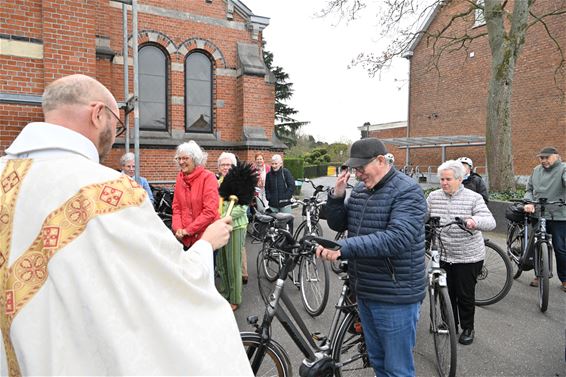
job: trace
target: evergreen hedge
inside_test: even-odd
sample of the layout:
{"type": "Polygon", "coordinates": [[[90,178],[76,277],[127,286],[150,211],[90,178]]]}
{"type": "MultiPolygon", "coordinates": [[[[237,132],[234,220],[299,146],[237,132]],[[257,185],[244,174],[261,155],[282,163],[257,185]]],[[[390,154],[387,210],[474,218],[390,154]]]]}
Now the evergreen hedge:
{"type": "Polygon", "coordinates": [[[300,179],[304,178],[304,160],[300,158],[285,158],[284,161],[284,167],[288,169],[291,173],[295,179],[300,179]]]}

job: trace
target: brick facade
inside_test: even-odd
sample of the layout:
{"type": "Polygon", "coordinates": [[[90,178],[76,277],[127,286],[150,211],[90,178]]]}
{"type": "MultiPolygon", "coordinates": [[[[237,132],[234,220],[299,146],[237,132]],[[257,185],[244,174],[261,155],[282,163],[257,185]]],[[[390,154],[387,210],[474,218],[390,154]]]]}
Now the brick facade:
{"type": "MultiPolygon", "coordinates": [[[[256,16],[240,1],[212,0],[177,1],[165,0],[143,0],[138,2],[138,43],[140,47],[147,43],[161,47],[167,58],[168,82],[168,118],[167,131],[140,131],[140,174],[151,180],[173,180],[178,170],[173,160],[175,146],[192,138],[209,153],[208,167],[216,172],[216,158],[223,151],[231,151],[244,160],[251,160],[256,151],[263,151],[267,160],[273,153],[281,153],[284,147],[274,136],[274,88],[273,75],[267,71],[250,71],[242,59],[242,46],[250,47],[261,60],[262,28],[268,24],[268,19],[256,16]],[[213,132],[208,134],[186,133],[185,128],[185,58],[193,51],[203,52],[211,60],[213,68],[212,91],[213,132]]],[[[95,77],[110,89],[119,102],[124,102],[122,40],[122,4],[111,0],[76,1],[66,0],[12,0],[3,5],[3,22],[0,26],[0,119],[0,154],[28,122],[42,120],[40,97],[45,86],[55,79],[68,74],[81,73],[95,77]]],[[[124,151],[124,139],[119,139],[104,164],[118,169],[119,158],[124,151]]],[[[133,93],[133,72],[130,49],[129,92],[133,93]]],[[[128,35],[131,46],[132,14],[128,11],[128,35]]]]}
{"type": "MultiPolygon", "coordinates": [[[[469,48],[444,54],[438,62],[438,71],[430,68],[430,58],[432,54],[432,42],[428,43],[424,37],[414,49],[410,66],[409,137],[456,135],[485,135],[488,84],[490,75],[491,56],[487,36],[472,41],[469,48]]],[[[566,80],[564,70],[555,74],[560,61],[560,55],[541,23],[528,29],[524,47],[517,62],[513,90],[511,113],[514,165],[515,175],[529,175],[538,161],[535,154],[544,146],[553,145],[566,157],[566,107],[565,102],[566,80]]],[[[469,3],[463,0],[454,0],[448,2],[433,19],[428,31],[439,30],[453,15],[468,9],[469,3]]],[[[432,149],[411,149],[410,159],[412,165],[428,165],[437,166],[442,162],[440,148],[432,149]]],[[[465,155],[471,157],[477,166],[486,166],[484,147],[447,147],[446,158],[450,159],[465,155]]],[[[544,18],[549,31],[562,47],[566,49],[566,13],[558,16],[544,18]]],[[[449,34],[462,36],[466,31],[472,35],[486,32],[486,25],[473,28],[474,18],[470,16],[456,22],[449,34]]],[[[535,14],[541,14],[552,9],[566,8],[566,0],[541,0],[534,3],[535,14]]],[[[512,0],[507,7],[511,12],[513,4],[512,0]]]]}

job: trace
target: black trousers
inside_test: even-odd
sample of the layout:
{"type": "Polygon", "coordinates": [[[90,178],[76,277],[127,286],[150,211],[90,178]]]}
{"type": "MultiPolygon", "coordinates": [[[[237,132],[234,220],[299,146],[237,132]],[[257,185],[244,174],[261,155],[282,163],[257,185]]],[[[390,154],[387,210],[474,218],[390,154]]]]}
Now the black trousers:
{"type": "Polygon", "coordinates": [[[475,287],[477,282],[477,278],[481,271],[483,265],[483,261],[472,263],[455,263],[453,264],[441,261],[440,265],[447,273],[447,281],[448,289],[455,321],[456,329],[460,323],[461,329],[474,329],[475,302],[475,287]]]}

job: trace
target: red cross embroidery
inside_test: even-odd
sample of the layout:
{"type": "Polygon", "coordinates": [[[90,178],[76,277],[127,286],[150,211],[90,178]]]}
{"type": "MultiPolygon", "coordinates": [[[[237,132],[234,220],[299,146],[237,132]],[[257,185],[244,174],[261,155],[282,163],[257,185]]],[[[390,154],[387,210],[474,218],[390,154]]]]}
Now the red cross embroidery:
{"type": "Polygon", "coordinates": [[[52,248],[57,247],[59,239],[60,232],[60,228],[58,227],[46,227],[44,228],[43,237],[43,244],[45,248],[52,248]]]}
{"type": "Polygon", "coordinates": [[[2,188],[4,192],[5,193],[6,193],[16,186],[20,181],[20,179],[18,175],[15,171],[12,171],[9,175],[2,180],[2,188]]]}
{"type": "Polygon", "coordinates": [[[113,206],[117,206],[123,194],[123,191],[117,189],[109,186],[104,186],[101,193],[100,197],[100,200],[108,204],[113,206]]]}

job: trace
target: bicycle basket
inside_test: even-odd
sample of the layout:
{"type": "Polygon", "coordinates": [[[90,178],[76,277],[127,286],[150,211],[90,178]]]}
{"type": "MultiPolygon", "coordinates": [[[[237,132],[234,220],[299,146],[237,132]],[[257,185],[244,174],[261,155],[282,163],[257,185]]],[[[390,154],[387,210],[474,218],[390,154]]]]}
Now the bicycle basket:
{"type": "Polygon", "coordinates": [[[522,223],[524,220],[524,215],[523,206],[520,202],[515,204],[511,205],[506,208],[505,215],[506,219],[512,222],[517,223],[522,223]]]}

